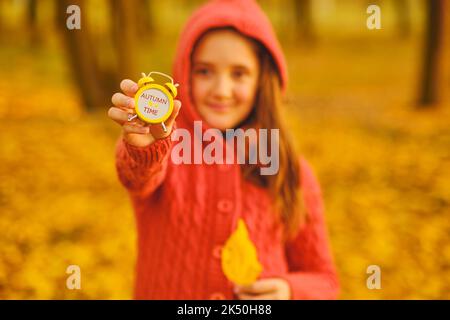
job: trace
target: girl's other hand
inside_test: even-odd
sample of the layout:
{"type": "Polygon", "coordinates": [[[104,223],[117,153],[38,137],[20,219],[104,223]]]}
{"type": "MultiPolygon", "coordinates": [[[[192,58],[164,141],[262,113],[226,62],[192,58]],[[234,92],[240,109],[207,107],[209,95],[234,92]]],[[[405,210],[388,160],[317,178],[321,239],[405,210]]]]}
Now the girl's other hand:
{"type": "Polygon", "coordinates": [[[174,108],[172,113],[168,119],[164,122],[168,132],[164,132],[161,124],[147,124],[137,117],[129,122],[128,117],[129,114],[135,114],[135,108],[134,96],[138,90],[138,85],[133,80],[126,79],[121,82],[120,87],[122,92],[115,93],[112,97],[112,102],[114,106],[108,110],[108,116],[122,127],[122,133],[125,140],[132,145],[139,147],[144,147],[152,144],[155,140],[164,138],[170,135],[176,118],[177,117],[181,107],[181,102],[178,100],[174,100],[174,108]]]}
{"type": "Polygon", "coordinates": [[[255,281],[252,285],[246,286],[235,286],[235,292],[240,300],[289,300],[291,297],[290,287],[287,281],[283,279],[277,278],[268,278],[255,281]]]}

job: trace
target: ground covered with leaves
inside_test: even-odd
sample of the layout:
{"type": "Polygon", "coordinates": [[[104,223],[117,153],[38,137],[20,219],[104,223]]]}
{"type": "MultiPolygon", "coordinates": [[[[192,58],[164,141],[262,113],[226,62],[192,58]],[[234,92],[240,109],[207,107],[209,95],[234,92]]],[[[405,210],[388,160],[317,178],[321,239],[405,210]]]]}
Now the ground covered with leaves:
{"type": "MultiPolygon", "coordinates": [[[[415,105],[419,49],[410,43],[385,39],[367,40],[363,43],[324,41],[309,49],[286,48],[291,77],[286,106],[290,127],[300,150],[313,166],[321,182],[325,200],[329,233],[342,288],[341,298],[353,299],[408,298],[450,298],[450,104],[442,103],[427,110],[416,110],[415,105]],[[382,273],[382,289],[370,291],[366,286],[368,265],[379,265],[382,273]]],[[[0,155],[0,298],[13,299],[89,299],[132,298],[136,234],[132,209],[126,193],[117,180],[114,164],[114,146],[120,129],[106,117],[107,106],[97,112],[85,113],[59,48],[31,51],[24,47],[4,46],[1,53],[0,102],[1,135],[0,155]],[[82,273],[82,290],[66,290],[66,267],[71,264],[80,265],[82,273]]],[[[170,63],[166,60],[160,67],[165,72],[170,63]]]]}

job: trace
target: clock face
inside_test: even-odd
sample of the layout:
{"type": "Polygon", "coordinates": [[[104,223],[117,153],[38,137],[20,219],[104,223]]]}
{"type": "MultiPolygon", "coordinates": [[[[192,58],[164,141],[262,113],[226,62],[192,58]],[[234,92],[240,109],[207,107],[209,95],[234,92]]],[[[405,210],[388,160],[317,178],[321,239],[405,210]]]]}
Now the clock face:
{"type": "Polygon", "coordinates": [[[139,117],[144,121],[150,123],[159,123],[165,121],[170,115],[172,111],[173,107],[173,102],[172,98],[169,93],[165,88],[157,84],[153,84],[149,86],[145,86],[138,91],[135,98],[136,107],[136,111],[139,117]]]}

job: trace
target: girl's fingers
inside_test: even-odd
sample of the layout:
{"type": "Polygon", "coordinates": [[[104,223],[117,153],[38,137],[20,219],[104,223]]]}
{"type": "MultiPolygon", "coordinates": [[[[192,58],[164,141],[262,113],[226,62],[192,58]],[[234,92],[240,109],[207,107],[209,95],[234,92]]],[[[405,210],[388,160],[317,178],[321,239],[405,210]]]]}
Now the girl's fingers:
{"type": "Polygon", "coordinates": [[[138,85],[134,81],[127,79],[125,79],[120,83],[120,87],[123,92],[128,96],[130,97],[134,97],[134,96],[138,90],[138,85]]]}
{"type": "Polygon", "coordinates": [[[237,287],[237,291],[240,293],[259,294],[271,292],[276,290],[277,288],[277,282],[272,280],[273,279],[262,279],[257,281],[250,285],[237,287]]]}
{"type": "Polygon", "coordinates": [[[134,99],[125,95],[126,94],[120,93],[115,93],[112,97],[111,102],[117,107],[127,109],[133,109],[134,107],[134,99]]]}
{"type": "Polygon", "coordinates": [[[121,125],[128,120],[128,113],[123,110],[116,107],[111,107],[108,111],[108,117],[109,117],[116,122],[121,125]]]}
{"type": "Polygon", "coordinates": [[[238,297],[241,300],[277,300],[276,296],[273,294],[263,294],[255,295],[243,294],[239,294],[238,297]]]}
{"type": "Polygon", "coordinates": [[[124,124],[122,127],[124,131],[124,133],[146,134],[150,133],[149,127],[145,126],[137,126],[130,124],[124,124]]]}
{"type": "Polygon", "coordinates": [[[131,124],[135,126],[144,126],[145,124],[137,118],[133,119],[130,123],[128,120],[128,115],[132,113],[128,112],[116,107],[111,107],[108,111],[108,116],[113,120],[119,124],[122,125],[125,123],[127,123],[131,124]]]}
{"type": "MultiPolygon", "coordinates": [[[[128,112],[116,107],[111,107],[108,111],[108,116],[113,120],[120,124],[123,124],[124,122],[128,122],[128,115],[132,113],[133,112],[128,112]]],[[[129,123],[132,123],[137,125],[141,125],[141,123],[136,121],[136,119],[129,123]]]]}
{"type": "MultiPolygon", "coordinates": [[[[122,125],[125,133],[135,133],[146,134],[151,133],[156,138],[162,138],[168,136],[172,130],[172,127],[181,108],[181,101],[177,100],[174,100],[174,108],[172,113],[168,119],[164,123],[168,132],[164,132],[161,124],[154,124],[149,126],[137,118],[128,123],[128,118],[129,114],[134,114],[134,107],[130,108],[131,104],[134,106],[134,100],[121,93],[117,93],[112,96],[112,101],[115,107],[111,107],[108,111],[108,116],[120,125],[122,125]]],[[[124,83],[125,79],[121,85],[124,83]]]]}
{"type": "Polygon", "coordinates": [[[174,109],[172,113],[169,118],[165,121],[165,124],[167,128],[171,128],[175,120],[178,115],[181,108],[181,101],[179,100],[174,100],[174,109]]]}
{"type": "Polygon", "coordinates": [[[160,139],[167,137],[172,131],[172,127],[181,107],[181,103],[179,100],[175,100],[174,103],[174,108],[172,113],[166,121],[164,121],[164,125],[166,126],[167,132],[164,132],[162,125],[158,123],[159,124],[152,124],[151,127],[151,133],[155,138],[160,139]]]}

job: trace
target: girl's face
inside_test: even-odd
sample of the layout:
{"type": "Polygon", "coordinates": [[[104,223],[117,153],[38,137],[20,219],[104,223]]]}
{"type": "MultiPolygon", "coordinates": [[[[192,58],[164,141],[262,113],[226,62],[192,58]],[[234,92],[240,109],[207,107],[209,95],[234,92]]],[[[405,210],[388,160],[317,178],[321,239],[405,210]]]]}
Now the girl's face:
{"type": "Polygon", "coordinates": [[[201,117],[211,126],[223,130],[235,127],[247,118],[252,110],[259,76],[259,64],[254,45],[246,38],[231,30],[218,30],[210,32],[204,36],[198,44],[193,54],[191,74],[192,92],[191,92],[194,104],[201,117]]]}

